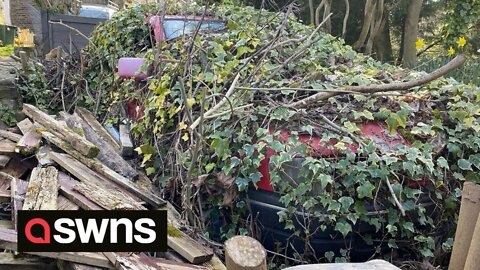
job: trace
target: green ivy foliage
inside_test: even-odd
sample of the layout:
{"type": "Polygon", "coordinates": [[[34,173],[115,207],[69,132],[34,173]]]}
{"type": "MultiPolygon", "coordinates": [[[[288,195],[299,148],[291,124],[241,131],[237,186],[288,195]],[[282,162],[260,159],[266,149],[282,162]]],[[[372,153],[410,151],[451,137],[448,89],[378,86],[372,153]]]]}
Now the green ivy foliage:
{"type": "MultiPolygon", "coordinates": [[[[299,227],[294,214],[301,211],[322,222],[320,229],[334,228],[337,237],[346,237],[358,233],[360,223],[372,225],[377,233],[371,235],[361,235],[370,245],[379,246],[386,243],[390,248],[409,252],[411,258],[436,260],[437,265],[448,253],[451,246],[462,181],[480,181],[480,120],[480,88],[441,78],[402,95],[339,95],[305,109],[295,110],[285,105],[310,95],[311,91],[290,89],[297,88],[330,90],[347,85],[368,85],[410,80],[425,74],[383,64],[357,53],[340,39],[321,33],[313,35],[316,40],[295,60],[283,66],[285,61],[309,41],[301,38],[311,36],[313,28],[302,24],[291,14],[283,24],[285,14],[232,6],[211,6],[210,16],[228,21],[224,31],[203,32],[195,36],[183,36],[155,46],[145,18],[158,13],[161,7],[152,5],[140,5],[121,12],[95,30],[85,51],[85,78],[91,91],[103,91],[101,110],[113,118],[119,117],[112,108],[129,100],[137,100],[144,116],[133,126],[146,172],[173,194],[180,193],[185,197],[185,186],[191,178],[194,199],[182,197],[183,206],[202,201],[193,212],[202,218],[195,221],[206,225],[209,235],[216,233],[217,220],[223,220],[220,232],[222,238],[247,232],[246,214],[248,209],[243,193],[260,181],[258,169],[268,147],[277,153],[270,159],[270,172],[273,185],[279,192],[286,210],[279,213],[279,218],[292,233],[309,241],[316,228],[311,228],[313,219],[299,227]],[[393,150],[384,149],[375,142],[360,137],[359,125],[373,121],[379,121],[409,140],[410,145],[393,150]],[[116,65],[120,57],[144,57],[156,72],[145,84],[121,79],[116,75],[116,65]],[[321,137],[325,143],[335,139],[337,143],[331,147],[345,154],[326,157],[311,157],[312,149],[297,139],[298,133],[321,137]],[[280,91],[237,88],[214,118],[205,118],[194,131],[189,128],[193,121],[224,98],[236,74],[241,74],[237,87],[284,88],[280,91]],[[307,157],[302,163],[297,182],[283,179],[287,165],[297,156],[307,157]],[[388,188],[388,181],[406,213],[402,216],[388,188]],[[291,138],[281,141],[279,132],[285,129],[291,130],[291,138]],[[342,131],[326,123],[320,114],[332,119],[342,131]],[[380,212],[374,215],[367,205],[375,205],[380,212]],[[348,145],[357,145],[358,153],[348,151],[348,145]],[[272,45],[286,41],[285,45],[267,49],[272,45]],[[427,185],[408,185],[426,180],[427,185]],[[269,76],[277,70],[277,74],[268,80],[269,76]],[[431,202],[429,208],[423,201],[431,202]]],[[[187,7],[169,1],[167,14],[202,14],[202,7],[191,5],[187,7]]],[[[348,261],[348,244],[341,254],[317,254],[316,259],[348,261]]],[[[85,93],[81,98],[83,105],[92,106],[85,93]]]]}

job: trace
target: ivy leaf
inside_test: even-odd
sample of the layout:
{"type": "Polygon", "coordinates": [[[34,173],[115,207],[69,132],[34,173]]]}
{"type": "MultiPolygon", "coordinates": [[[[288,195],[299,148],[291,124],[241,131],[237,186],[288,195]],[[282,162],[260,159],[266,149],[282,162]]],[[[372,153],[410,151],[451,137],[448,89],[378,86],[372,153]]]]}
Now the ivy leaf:
{"type": "Polygon", "coordinates": [[[328,184],[333,182],[333,180],[331,176],[330,175],[320,174],[318,178],[319,178],[322,189],[325,189],[328,184]]]}
{"type": "Polygon", "coordinates": [[[235,182],[237,185],[239,189],[239,191],[243,191],[247,189],[248,185],[248,179],[246,179],[241,177],[237,177],[235,180],[235,182]]]}
{"type": "Polygon", "coordinates": [[[148,167],[147,169],[146,167],[146,172],[147,176],[152,175],[155,171],[154,167],[148,167]]]}
{"type": "Polygon", "coordinates": [[[345,237],[352,231],[352,227],[348,222],[344,221],[338,221],[335,226],[335,230],[340,232],[341,234],[342,232],[343,237],[345,237]]]}
{"type": "Polygon", "coordinates": [[[189,136],[188,133],[186,133],[182,136],[182,140],[187,141],[189,140],[189,136]]]}
{"type": "Polygon", "coordinates": [[[206,165],[205,168],[206,173],[208,173],[214,168],[216,164],[214,163],[210,163],[206,165]]]}
{"type": "Polygon", "coordinates": [[[356,124],[349,121],[345,121],[343,125],[347,128],[348,131],[352,133],[357,131],[361,131],[360,130],[356,124]]]}
{"type": "Polygon", "coordinates": [[[195,98],[187,98],[187,102],[185,103],[187,103],[187,107],[190,108],[195,104],[195,98]]]}
{"type": "Polygon", "coordinates": [[[403,224],[403,228],[413,233],[415,232],[414,226],[412,222],[406,222],[403,224]]]}
{"type": "Polygon", "coordinates": [[[443,157],[439,157],[437,160],[437,162],[438,166],[442,168],[449,169],[449,166],[447,160],[443,157]]]}
{"type": "Polygon", "coordinates": [[[187,128],[187,126],[183,121],[179,123],[178,126],[179,130],[183,130],[187,128]]]}
{"type": "Polygon", "coordinates": [[[252,183],[257,184],[255,183],[259,182],[262,176],[263,175],[259,172],[255,172],[257,173],[251,173],[249,176],[250,180],[251,178],[252,183]]]}
{"type": "Polygon", "coordinates": [[[458,165],[460,169],[465,170],[472,170],[471,166],[472,164],[468,160],[464,159],[459,159],[458,161],[458,165]]]}
{"type": "Polygon", "coordinates": [[[372,193],[375,188],[376,187],[369,182],[366,182],[356,188],[358,197],[359,198],[361,199],[367,197],[369,198],[372,198],[372,193]]]}
{"type": "Polygon", "coordinates": [[[218,139],[214,139],[211,144],[212,148],[214,149],[217,156],[223,158],[229,146],[229,141],[226,139],[216,138],[218,139]]]}
{"type": "Polygon", "coordinates": [[[332,262],[333,259],[335,255],[335,253],[331,251],[327,251],[329,252],[325,252],[324,256],[327,260],[328,262],[332,262]]]}
{"type": "Polygon", "coordinates": [[[353,198],[344,196],[342,197],[338,200],[342,205],[343,208],[347,210],[348,210],[348,209],[354,202],[353,198]]]}

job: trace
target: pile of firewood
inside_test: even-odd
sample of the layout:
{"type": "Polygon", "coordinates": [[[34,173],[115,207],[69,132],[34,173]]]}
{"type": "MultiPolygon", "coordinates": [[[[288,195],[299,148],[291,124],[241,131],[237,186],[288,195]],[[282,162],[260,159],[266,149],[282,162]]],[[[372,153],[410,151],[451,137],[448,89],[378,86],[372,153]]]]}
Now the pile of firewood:
{"type": "Polygon", "coordinates": [[[126,127],[121,126],[118,134],[108,132],[95,118],[91,113],[78,107],[72,115],[64,112],[52,117],[34,106],[25,104],[23,110],[27,118],[17,124],[17,128],[6,130],[0,130],[0,249],[5,249],[0,258],[0,267],[7,265],[14,269],[183,269],[226,269],[210,249],[205,247],[182,231],[174,208],[158,196],[150,180],[122,157],[132,154],[133,146],[126,127]],[[168,246],[170,251],[160,254],[144,254],[69,252],[48,252],[21,254],[17,252],[17,210],[126,210],[168,209],[169,223],[168,246]]]}

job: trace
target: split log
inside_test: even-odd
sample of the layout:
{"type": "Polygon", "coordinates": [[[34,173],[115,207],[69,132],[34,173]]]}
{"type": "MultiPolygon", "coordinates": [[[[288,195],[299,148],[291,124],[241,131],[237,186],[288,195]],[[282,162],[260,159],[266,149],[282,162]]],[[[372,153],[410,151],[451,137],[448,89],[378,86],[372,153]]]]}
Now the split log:
{"type": "Polygon", "coordinates": [[[83,129],[86,139],[98,146],[100,148],[100,152],[96,158],[105,165],[116,172],[125,177],[129,179],[134,179],[139,175],[134,168],[118,154],[117,150],[110,146],[110,144],[104,140],[101,136],[99,136],[93,128],[75,113],[75,114],[67,116],[66,121],[67,125],[71,128],[79,126],[83,129]]]}
{"type": "Polygon", "coordinates": [[[399,82],[387,84],[373,85],[348,86],[335,89],[334,90],[338,92],[321,92],[292,103],[288,105],[288,107],[298,109],[309,105],[316,102],[328,99],[328,98],[349,92],[368,93],[372,93],[393,91],[406,90],[423,85],[437,79],[462,65],[466,60],[465,56],[459,55],[445,65],[431,73],[419,79],[412,80],[407,82],[399,82]]]}
{"type": "Polygon", "coordinates": [[[8,154],[15,153],[15,150],[16,144],[11,142],[0,142],[0,153],[4,154],[8,154]]]}
{"type": "Polygon", "coordinates": [[[115,139],[110,133],[108,133],[106,129],[101,125],[91,113],[91,112],[83,108],[79,107],[78,106],[75,110],[75,111],[95,132],[97,134],[106,142],[118,152],[116,153],[120,153],[120,146],[115,139]]]}
{"type": "Polygon", "coordinates": [[[1,137],[5,138],[14,142],[18,142],[21,138],[22,136],[18,134],[4,130],[0,130],[0,137],[1,137]]]}
{"type": "Polygon", "coordinates": [[[125,204],[134,206],[138,209],[146,209],[139,204],[143,201],[139,198],[104,178],[100,176],[83,164],[73,158],[69,155],[50,152],[50,156],[54,161],[81,181],[93,185],[93,187],[87,187],[84,185],[79,186],[79,189],[73,188],[75,189],[99,205],[103,206],[98,202],[92,199],[94,198],[88,196],[90,195],[89,191],[93,189],[99,189],[99,192],[105,193],[102,196],[108,195],[116,199],[118,204],[125,204]],[[82,192],[88,192],[87,194],[82,192]]]}
{"type": "MultiPolygon", "coordinates": [[[[135,183],[117,173],[100,162],[97,159],[87,158],[82,155],[77,151],[66,146],[65,142],[60,139],[52,134],[48,132],[42,132],[42,136],[49,142],[57,146],[68,154],[82,163],[87,167],[96,172],[100,175],[121,187],[125,188],[129,192],[140,198],[146,202],[157,208],[165,205],[165,201],[153,193],[149,190],[145,190],[140,187],[135,183]]],[[[62,158],[61,156],[56,158],[62,158]]],[[[59,154],[60,156],[63,154],[59,154]]]]}
{"type": "Polygon", "coordinates": [[[119,269],[130,270],[150,270],[154,269],[171,270],[210,270],[206,267],[200,266],[170,261],[158,258],[153,258],[141,253],[137,254],[116,253],[117,255],[115,259],[116,265],[119,269]]]}
{"type": "Polygon", "coordinates": [[[139,204],[131,203],[127,202],[120,197],[96,184],[89,182],[80,182],[74,186],[74,189],[82,194],[86,197],[90,199],[97,204],[107,210],[145,210],[147,209],[139,204]]]}
{"type": "Polygon", "coordinates": [[[39,149],[41,143],[42,135],[36,130],[41,127],[33,124],[29,119],[25,119],[18,123],[16,123],[23,135],[17,143],[16,148],[16,152],[24,155],[28,155],[34,153],[39,149]]]}
{"type": "Polygon", "coordinates": [[[133,143],[130,136],[130,132],[128,126],[126,125],[120,125],[119,129],[120,135],[121,152],[123,157],[128,157],[133,155],[133,143]]]}
{"type": "Polygon", "coordinates": [[[23,210],[57,210],[58,184],[58,171],[53,166],[45,168],[34,168],[30,179],[24,201],[23,210]]]}
{"type": "Polygon", "coordinates": [[[73,131],[69,130],[62,126],[54,119],[50,116],[34,106],[27,104],[23,104],[23,112],[32,119],[39,124],[48,129],[48,131],[70,143],[74,149],[78,151],[84,155],[88,157],[93,157],[97,156],[99,152],[99,148],[78,134],[74,133],[73,131]]]}
{"type": "Polygon", "coordinates": [[[465,265],[468,253],[474,232],[475,227],[480,211],[480,185],[470,182],[465,182],[463,187],[462,196],[457,228],[456,231],[452,253],[448,270],[461,270],[465,269],[465,265]]]}
{"type": "Polygon", "coordinates": [[[225,251],[226,265],[228,270],[267,270],[266,256],[266,252],[264,248],[256,239],[246,236],[235,236],[225,241],[225,251]]]}
{"type": "MultiPolygon", "coordinates": [[[[480,212],[479,215],[475,224],[473,235],[471,239],[471,242],[468,251],[464,268],[462,269],[467,270],[477,270],[480,264],[480,212]]],[[[480,187],[477,183],[476,188],[480,187]]],[[[472,227],[472,223],[468,224],[472,227]]],[[[463,197],[462,199],[462,204],[463,202],[463,197]]],[[[461,205],[462,209],[463,205],[461,205]]],[[[457,239],[454,241],[458,241],[457,239]]],[[[467,184],[466,182],[465,185],[467,184]]],[[[478,206],[478,201],[477,204],[478,206]]]]}
{"type": "Polygon", "coordinates": [[[74,186],[80,182],[62,172],[59,172],[58,176],[58,180],[60,185],[60,193],[67,198],[84,210],[103,210],[103,208],[98,205],[82,194],[74,189],[74,186]]]}

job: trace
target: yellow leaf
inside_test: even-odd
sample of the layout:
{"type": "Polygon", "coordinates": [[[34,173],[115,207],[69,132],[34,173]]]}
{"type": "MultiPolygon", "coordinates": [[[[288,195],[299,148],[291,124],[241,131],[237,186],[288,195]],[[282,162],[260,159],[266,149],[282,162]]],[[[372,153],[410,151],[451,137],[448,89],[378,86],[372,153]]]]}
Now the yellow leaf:
{"type": "Polygon", "coordinates": [[[183,130],[187,128],[187,126],[183,121],[181,122],[180,122],[178,126],[179,128],[179,130],[183,130]]]}
{"type": "Polygon", "coordinates": [[[191,108],[195,103],[195,99],[193,98],[187,98],[187,104],[188,108],[191,108]]]}
{"type": "Polygon", "coordinates": [[[460,47],[461,47],[465,46],[467,42],[465,38],[464,37],[460,37],[457,41],[457,45],[460,47]]]}
{"type": "Polygon", "coordinates": [[[229,40],[228,40],[225,42],[223,43],[228,47],[229,47],[234,43],[229,40]]]}
{"type": "Polygon", "coordinates": [[[187,141],[189,140],[189,136],[188,133],[186,133],[182,136],[182,140],[187,141]]]}
{"type": "Polygon", "coordinates": [[[465,118],[463,121],[468,127],[472,127],[474,122],[475,122],[476,118],[472,117],[467,117],[469,118],[465,118]]]}

